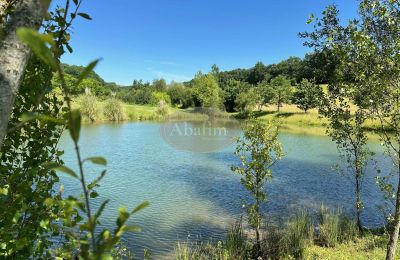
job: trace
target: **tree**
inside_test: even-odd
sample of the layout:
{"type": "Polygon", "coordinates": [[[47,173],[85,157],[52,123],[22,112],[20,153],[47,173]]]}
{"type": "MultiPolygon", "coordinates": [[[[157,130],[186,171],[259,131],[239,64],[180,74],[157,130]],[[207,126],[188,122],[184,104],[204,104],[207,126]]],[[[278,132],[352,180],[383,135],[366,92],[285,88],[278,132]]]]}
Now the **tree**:
{"type": "Polygon", "coordinates": [[[297,87],[296,90],[293,95],[293,103],[297,105],[297,107],[307,113],[309,109],[315,108],[318,106],[323,93],[321,87],[313,82],[306,79],[303,79],[297,87]]]}
{"type": "Polygon", "coordinates": [[[48,6],[43,4],[44,2],[40,0],[21,0],[15,4],[15,10],[10,14],[3,13],[2,17],[10,16],[8,19],[1,18],[3,21],[6,20],[5,24],[0,27],[1,31],[0,36],[0,93],[0,150],[8,127],[8,121],[10,117],[15,98],[17,94],[20,85],[24,70],[27,64],[30,53],[30,48],[26,45],[22,44],[18,38],[16,32],[19,27],[26,27],[38,30],[41,25],[43,17],[47,10],[48,6]]]}
{"type": "Polygon", "coordinates": [[[195,97],[200,103],[202,107],[211,108],[220,108],[223,102],[221,91],[215,78],[212,74],[203,74],[200,72],[194,77],[192,85],[193,93],[195,97]]]}
{"type": "Polygon", "coordinates": [[[263,98],[262,97],[258,92],[256,88],[253,87],[246,92],[243,92],[238,95],[235,101],[237,110],[241,112],[241,113],[248,114],[252,112],[256,107],[258,105],[262,102],[263,98]]]}
{"type": "MultiPolygon", "coordinates": [[[[393,192],[394,204],[394,212],[393,217],[389,219],[389,229],[390,237],[388,242],[386,260],[394,260],[400,228],[400,120],[400,73],[399,53],[400,29],[398,25],[400,21],[400,3],[396,1],[376,0],[361,0],[359,6],[360,20],[354,20],[345,26],[340,23],[337,6],[328,6],[322,19],[315,21],[315,30],[310,33],[303,33],[302,36],[309,38],[306,44],[319,52],[327,50],[337,57],[338,64],[335,74],[335,83],[340,82],[339,86],[346,86],[352,97],[351,101],[360,109],[364,109],[369,112],[367,116],[380,121],[380,129],[379,133],[383,145],[386,149],[385,154],[391,157],[395,167],[398,181],[393,188],[390,182],[382,185],[384,191],[393,192]]],[[[332,92],[341,90],[333,88],[332,92]]]]}
{"type": "Polygon", "coordinates": [[[284,102],[288,102],[290,100],[292,92],[291,82],[284,76],[279,76],[271,80],[270,85],[270,89],[273,95],[273,100],[277,107],[277,112],[279,112],[281,107],[284,102]]]}
{"type": "Polygon", "coordinates": [[[166,90],[167,86],[165,79],[161,78],[162,79],[157,79],[153,80],[152,86],[153,86],[156,91],[162,92],[166,90]]]}
{"type": "Polygon", "coordinates": [[[267,71],[267,67],[261,62],[257,62],[253,68],[251,69],[248,77],[248,81],[250,84],[254,84],[254,85],[266,79],[267,71]]]}
{"type": "Polygon", "coordinates": [[[191,89],[187,87],[180,83],[172,83],[168,88],[166,93],[170,96],[172,105],[178,106],[182,108],[186,108],[192,106],[193,104],[193,100],[192,96],[191,89]]]}
{"type": "Polygon", "coordinates": [[[271,88],[269,82],[266,80],[263,81],[257,84],[256,89],[256,90],[259,94],[261,97],[261,101],[259,104],[259,109],[257,110],[261,111],[263,106],[271,103],[274,97],[274,93],[271,88]]]}
{"type": "Polygon", "coordinates": [[[272,122],[265,123],[253,118],[246,122],[243,131],[243,137],[238,139],[235,154],[241,161],[240,166],[233,166],[232,171],[241,175],[241,183],[251,194],[253,201],[246,205],[246,209],[250,226],[255,229],[256,235],[256,252],[259,253],[261,241],[260,230],[262,223],[263,216],[261,207],[267,200],[265,189],[265,185],[272,177],[272,172],[271,167],[282,158],[283,154],[281,144],[278,139],[278,128],[276,124],[272,122]]]}
{"type": "Polygon", "coordinates": [[[353,116],[351,105],[349,100],[353,100],[352,93],[346,86],[339,83],[331,83],[331,89],[323,99],[320,108],[320,112],[329,121],[327,133],[336,144],[340,154],[354,180],[355,194],[354,200],[355,202],[355,209],[358,231],[362,232],[363,229],[361,220],[361,216],[364,205],[361,195],[363,177],[370,158],[373,154],[367,147],[367,139],[366,130],[362,127],[368,115],[368,111],[362,108],[357,108],[353,116]]]}
{"type": "Polygon", "coordinates": [[[149,103],[153,105],[158,105],[160,101],[164,101],[167,104],[171,104],[171,99],[169,95],[167,93],[163,92],[156,92],[158,91],[152,93],[151,101],[150,99],[149,103]]]}
{"type": "Polygon", "coordinates": [[[232,112],[235,110],[237,97],[242,93],[246,92],[252,87],[249,83],[240,81],[234,79],[230,79],[226,84],[223,91],[224,95],[224,105],[227,111],[232,112]]]}

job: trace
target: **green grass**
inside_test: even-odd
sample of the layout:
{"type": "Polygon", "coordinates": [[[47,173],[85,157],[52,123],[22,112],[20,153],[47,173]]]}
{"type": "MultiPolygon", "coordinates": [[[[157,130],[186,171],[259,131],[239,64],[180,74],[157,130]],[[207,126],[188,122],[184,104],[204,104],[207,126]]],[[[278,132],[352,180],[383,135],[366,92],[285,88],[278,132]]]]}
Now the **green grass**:
{"type": "MultiPolygon", "coordinates": [[[[339,244],[332,248],[327,247],[323,247],[316,245],[312,245],[306,248],[305,252],[304,259],[327,260],[335,260],[350,259],[354,260],[375,259],[385,259],[386,253],[386,246],[387,240],[384,236],[379,236],[368,234],[360,238],[357,238],[353,241],[348,242],[339,244]]],[[[400,259],[400,255],[399,250],[397,250],[396,259],[400,259]]]]}

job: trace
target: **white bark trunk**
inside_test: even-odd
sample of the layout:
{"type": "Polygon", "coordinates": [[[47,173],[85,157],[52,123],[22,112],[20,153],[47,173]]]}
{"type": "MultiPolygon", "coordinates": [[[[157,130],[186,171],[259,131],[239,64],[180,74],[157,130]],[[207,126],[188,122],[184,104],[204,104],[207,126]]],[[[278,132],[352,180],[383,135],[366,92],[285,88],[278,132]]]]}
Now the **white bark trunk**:
{"type": "Polygon", "coordinates": [[[7,131],[8,123],[12,110],[14,102],[30,53],[30,49],[25,45],[20,42],[16,34],[17,27],[27,27],[35,29],[39,29],[47,7],[42,6],[44,1],[40,0],[21,0],[18,3],[14,12],[9,20],[6,24],[4,30],[5,34],[4,37],[0,43],[0,149],[7,131]]]}

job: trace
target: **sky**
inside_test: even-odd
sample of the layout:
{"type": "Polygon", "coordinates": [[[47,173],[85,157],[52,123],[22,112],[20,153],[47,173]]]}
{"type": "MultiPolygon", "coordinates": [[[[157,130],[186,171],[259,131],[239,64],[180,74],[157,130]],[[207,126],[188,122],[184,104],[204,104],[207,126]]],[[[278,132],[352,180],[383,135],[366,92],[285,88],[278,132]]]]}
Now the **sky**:
{"type": "Polygon", "coordinates": [[[346,20],[356,17],[358,0],[186,0],[84,0],[80,10],[89,14],[94,20],[77,19],[73,24],[71,44],[75,52],[63,56],[62,61],[69,64],[85,65],[98,58],[102,59],[95,71],[108,82],[115,82],[122,85],[130,85],[135,78],[150,82],[155,78],[164,78],[168,81],[188,81],[199,71],[208,72],[213,64],[217,64],[221,70],[229,70],[237,68],[251,68],[258,60],[266,64],[276,63],[291,56],[302,57],[311,50],[303,46],[303,40],[298,37],[298,32],[312,30],[312,26],[305,23],[311,12],[318,16],[327,5],[334,3],[340,8],[342,20],[346,20]]]}

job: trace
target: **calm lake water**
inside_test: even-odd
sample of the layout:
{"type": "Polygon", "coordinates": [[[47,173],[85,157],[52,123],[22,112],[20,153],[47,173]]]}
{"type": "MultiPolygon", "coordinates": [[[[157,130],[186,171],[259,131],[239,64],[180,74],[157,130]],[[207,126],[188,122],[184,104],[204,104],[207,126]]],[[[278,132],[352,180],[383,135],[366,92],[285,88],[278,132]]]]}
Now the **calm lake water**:
{"type": "MultiPolygon", "coordinates": [[[[223,238],[227,229],[243,214],[242,203],[249,196],[240,183],[240,177],[230,172],[230,166],[238,162],[233,155],[234,146],[230,145],[221,151],[209,153],[196,153],[178,150],[171,147],[160,136],[160,123],[139,123],[85,125],[82,130],[81,139],[82,152],[85,157],[94,156],[104,156],[108,159],[107,174],[98,190],[101,197],[93,203],[96,208],[100,201],[107,198],[111,200],[103,215],[102,224],[108,226],[114,225],[117,214],[118,207],[122,205],[131,208],[146,200],[150,202],[150,206],[132,218],[129,224],[139,224],[144,230],[140,233],[127,233],[123,238],[128,247],[134,251],[137,256],[141,256],[144,248],[149,248],[154,255],[168,255],[174,248],[177,241],[216,240],[223,238]]],[[[316,209],[322,204],[333,208],[341,206],[351,215],[354,203],[352,180],[348,177],[339,174],[331,167],[340,162],[335,145],[326,137],[282,133],[280,136],[286,155],[274,168],[274,178],[267,186],[269,202],[266,209],[269,220],[277,222],[282,221],[297,210],[305,208],[316,209]]],[[[382,197],[375,183],[375,170],[371,166],[363,183],[363,199],[369,201],[363,215],[363,222],[370,227],[383,226],[384,220],[381,210],[377,207],[382,203],[382,197]]],[[[76,169],[76,163],[69,135],[66,131],[61,141],[61,148],[65,150],[64,160],[67,165],[76,169]]],[[[79,183],[72,178],[62,177],[61,181],[64,185],[67,194],[77,194],[81,192],[79,183]]],[[[87,176],[94,178],[103,167],[87,165],[87,176]]],[[[391,163],[378,154],[377,160],[383,172],[387,171],[391,163]]],[[[378,153],[381,149],[379,142],[370,142],[370,148],[378,153]]]]}

